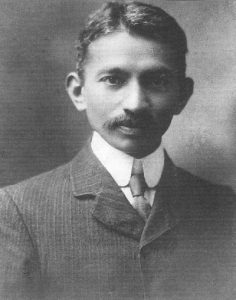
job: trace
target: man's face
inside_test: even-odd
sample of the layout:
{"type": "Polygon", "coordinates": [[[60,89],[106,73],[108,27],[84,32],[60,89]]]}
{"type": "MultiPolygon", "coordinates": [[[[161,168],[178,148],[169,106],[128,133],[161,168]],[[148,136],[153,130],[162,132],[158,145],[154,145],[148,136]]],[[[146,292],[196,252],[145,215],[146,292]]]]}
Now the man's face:
{"type": "Polygon", "coordinates": [[[89,45],[88,54],[84,69],[84,80],[80,97],[83,99],[89,122],[92,128],[96,131],[112,146],[135,157],[143,157],[154,151],[160,144],[162,136],[168,128],[172,119],[173,115],[179,113],[187,101],[190,95],[186,97],[185,89],[186,83],[186,78],[178,73],[179,70],[176,61],[176,57],[169,47],[163,44],[137,36],[131,35],[126,32],[116,32],[98,39],[89,45]]]}

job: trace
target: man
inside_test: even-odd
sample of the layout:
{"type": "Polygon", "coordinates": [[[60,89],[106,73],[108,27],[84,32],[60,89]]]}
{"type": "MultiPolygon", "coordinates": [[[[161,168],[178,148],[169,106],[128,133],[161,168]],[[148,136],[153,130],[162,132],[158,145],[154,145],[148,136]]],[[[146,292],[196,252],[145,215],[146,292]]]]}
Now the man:
{"type": "Polygon", "coordinates": [[[185,75],[185,60],[187,45],[185,34],[175,20],[160,8],[138,2],[122,3],[114,2],[106,4],[91,16],[80,37],[78,71],[67,76],[67,90],[78,111],[86,111],[89,122],[94,132],[92,138],[72,162],[49,172],[13,186],[1,189],[0,216],[0,271],[1,295],[3,299],[151,299],[167,300],[188,299],[235,299],[236,256],[234,233],[235,204],[233,195],[227,187],[214,185],[190,174],[174,165],[163,148],[161,141],[163,135],[168,128],[174,115],[180,114],[193,92],[193,81],[185,75]]]}

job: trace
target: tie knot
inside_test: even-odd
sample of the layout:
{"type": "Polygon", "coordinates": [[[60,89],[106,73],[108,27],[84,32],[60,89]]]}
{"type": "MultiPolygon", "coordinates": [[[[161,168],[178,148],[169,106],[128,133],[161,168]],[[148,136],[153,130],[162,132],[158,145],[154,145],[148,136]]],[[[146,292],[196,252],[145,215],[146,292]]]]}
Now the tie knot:
{"type": "Polygon", "coordinates": [[[147,186],[145,180],[143,170],[142,161],[140,160],[134,159],[133,167],[132,169],[132,173],[129,184],[133,197],[139,196],[143,196],[147,186]]]}
{"type": "Polygon", "coordinates": [[[143,174],[135,174],[131,176],[129,185],[132,193],[133,197],[139,196],[143,196],[146,189],[146,183],[143,174]]]}
{"type": "Polygon", "coordinates": [[[132,169],[131,175],[132,173],[132,175],[143,174],[143,165],[141,160],[139,159],[134,159],[132,169]]]}
{"type": "Polygon", "coordinates": [[[144,176],[142,162],[143,161],[134,159],[131,178],[130,179],[130,184],[129,184],[131,192],[132,193],[134,202],[133,201],[133,206],[144,220],[148,220],[147,219],[150,213],[151,207],[144,195],[144,193],[147,187],[144,176]]]}

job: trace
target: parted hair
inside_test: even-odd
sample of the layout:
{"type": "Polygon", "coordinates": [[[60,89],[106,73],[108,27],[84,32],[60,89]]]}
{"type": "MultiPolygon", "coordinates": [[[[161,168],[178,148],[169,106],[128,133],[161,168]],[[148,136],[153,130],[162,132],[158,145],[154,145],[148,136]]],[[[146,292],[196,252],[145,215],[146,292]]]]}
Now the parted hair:
{"type": "Polygon", "coordinates": [[[99,9],[89,16],[88,20],[84,28],[80,33],[77,47],[78,51],[77,71],[81,77],[83,74],[83,69],[87,55],[90,43],[101,37],[117,31],[126,31],[131,34],[154,40],[168,45],[174,51],[179,62],[180,67],[185,73],[186,63],[185,57],[188,52],[186,34],[173,17],[168,14],[162,9],[156,6],[135,1],[128,2],[124,3],[124,2],[113,1],[106,3],[99,9]]]}

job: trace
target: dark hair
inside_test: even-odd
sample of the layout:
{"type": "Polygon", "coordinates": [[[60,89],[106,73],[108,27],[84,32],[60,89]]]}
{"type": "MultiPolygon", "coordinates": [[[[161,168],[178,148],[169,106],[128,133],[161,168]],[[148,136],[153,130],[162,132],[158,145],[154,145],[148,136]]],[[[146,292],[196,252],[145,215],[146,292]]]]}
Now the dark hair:
{"type": "Polygon", "coordinates": [[[185,57],[188,50],[187,47],[187,41],[186,36],[182,28],[178,24],[174,18],[158,7],[134,1],[126,3],[122,3],[115,1],[117,2],[108,2],[99,9],[90,15],[87,23],[84,29],[79,36],[77,69],[80,76],[83,76],[83,68],[90,43],[94,41],[100,37],[119,30],[127,31],[130,33],[161,42],[170,46],[177,55],[177,57],[180,69],[185,73],[186,64],[185,57]]]}

